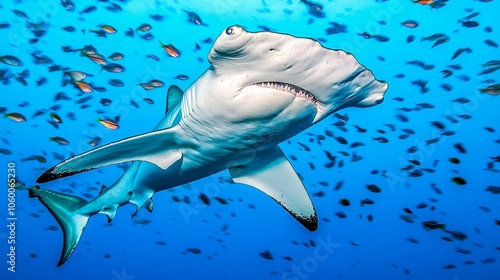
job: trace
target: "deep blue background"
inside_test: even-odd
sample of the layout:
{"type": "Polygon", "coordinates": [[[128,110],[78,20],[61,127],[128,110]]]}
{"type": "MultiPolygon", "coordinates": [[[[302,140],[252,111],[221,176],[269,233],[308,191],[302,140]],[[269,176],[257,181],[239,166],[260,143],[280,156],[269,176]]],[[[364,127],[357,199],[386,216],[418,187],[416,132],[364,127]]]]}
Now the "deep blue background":
{"type": "MultiPolygon", "coordinates": [[[[249,186],[227,184],[229,174],[221,173],[197,182],[155,195],[155,211],[151,214],[143,210],[131,221],[134,206],[121,207],[111,225],[102,214],[91,219],[80,243],[70,260],[60,268],[55,268],[62,245],[62,232],[48,211],[36,199],[28,199],[26,190],[17,190],[16,273],[7,272],[7,233],[5,225],[0,227],[1,279],[348,279],[500,279],[500,228],[494,221],[500,219],[500,196],[485,191],[486,186],[499,186],[499,174],[485,168],[492,157],[500,155],[499,98],[481,93],[477,90],[496,82],[482,83],[488,79],[499,81],[499,72],[480,76],[481,64],[500,57],[500,51],[483,43],[487,39],[499,41],[498,2],[450,1],[444,8],[436,9],[406,1],[321,1],[326,18],[311,17],[307,5],[294,1],[229,1],[113,1],[124,9],[117,14],[106,9],[109,3],[80,0],[74,13],[64,10],[58,1],[1,1],[0,23],[10,23],[10,28],[0,29],[0,55],[15,55],[24,62],[24,67],[0,66],[16,74],[28,68],[31,72],[27,87],[12,79],[10,85],[0,85],[0,106],[27,116],[27,122],[17,123],[7,118],[0,119],[0,147],[12,151],[11,155],[1,155],[2,178],[7,179],[7,162],[15,162],[17,178],[31,186],[43,171],[60,161],[53,157],[54,151],[67,157],[90,149],[89,140],[97,135],[106,143],[149,131],[163,115],[166,87],[145,92],[138,83],[160,78],[167,86],[174,83],[185,89],[208,67],[207,54],[212,44],[200,42],[208,38],[215,39],[228,25],[239,24],[251,31],[259,31],[259,25],[297,36],[321,39],[326,47],[350,51],[379,78],[390,84],[384,104],[368,109],[346,109],[340,112],[349,116],[345,132],[333,125],[339,119],[332,117],[281,145],[286,154],[298,158],[292,162],[311,194],[320,218],[319,229],[311,234],[269,198],[249,186]],[[48,73],[48,65],[34,65],[31,55],[37,49],[60,65],[96,75],[85,80],[107,88],[107,92],[93,92],[89,108],[82,109],[74,102],[85,95],[73,88],[60,86],[61,71],[48,73]],[[117,51],[126,55],[121,62],[128,70],[120,74],[101,72],[99,66],[78,54],[61,52],[62,44],[80,48],[91,43],[105,57],[117,51]],[[13,14],[12,9],[22,10],[35,22],[50,22],[48,33],[35,44],[27,43],[33,36],[23,19],[13,14]],[[421,225],[427,220],[435,220],[468,235],[465,241],[441,239],[452,236],[441,230],[427,231],[421,225]],[[151,23],[154,39],[148,41],[123,35],[128,28],[136,28],[143,23],[151,23]],[[422,164],[414,168],[433,168],[435,172],[414,179],[400,169],[410,164],[408,160],[418,160],[422,164]],[[365,146],[350,148],[329,137],[319,143],[314,139],[327,129],[350,142],[363,142],[365,146]],[[440,134],[430,121],[440,121],[457,134],[442,137],[438,143],[426,145],[425,141],[440,134]],[[103,39],[88,31],[100,24],[111,24],[119,31],[103,39]],[[58,130],[48,123],[50,107],[55,104],[63,105],[57,112],[64,121],[58,130]],[[450,38],[449,42],[431,49],[433,43],[419,40],[435,33],[446,33],[450,38]],[[457,21],[474,11],[479,12],[479,28],[465,28],[457,21]],[[96,123],[97,118],[120,116],[119,129],[111,131],[96,123]],[[325,149],[344,161],[344,167],[325,168],[325,149]],[[167,56],[157,41],[174,44],[182,53],[178,59],[167,56]],[[347,25],[347,34],[325,35],[330,21],[347,25]],[[187,21],[184,10],[197,12],[208,26],[198,26],[187,21]],[[389,37],[386,43],[362,39],[357,33],[366,32],[389,37]],[[440,72],[452,64],[459,64],[464,68],[445,80],[440,72]],[[414,211],[414,223],[408,223],[399,218],[406,206],[414,211]],[[421,60],[436,67],[428,71],[405,63],[412,60],[421,60]],[[433,109],[403,112],[397,108],[413,108],[423,102],[435,105],[433,109]],[[427,80],[430,91],[424,95],[410,81],[427,80]],[[58,135],[69,140],[71,145],[61,146],[48,139],[58,135]],[[54,102],[54,95],[65,91],[73,100],[54,102]],[[209,206],[204,206],[198,198],[199,192],[207,194],[213,203],[209,206]],[[420,23],[419,27],[410,29],[400,24],[409,18],[420,23]],[[21,161],[33,155],[45,155],[47,162],[21,161]],[[451,62],[451,57],[457,48],[472,48],[451,62]],[[368,192],[366,184],[376,184],[383,190],[378,194],[368,192]],[[114,77],[126,82],[122,88],[107,85],[114,77]],[[399,139],[403,129],[412,129],[416,132],[405,140],[399,139]],[[469,182],[460,187],[450,180],[459,175],[469,182]],[[96,4],[97,12],[81,15],[77,12],[96,4]],[[462,142],[468,152],[462,155],[452,146],[462,142]],[[114,102],[106,108],[99,103],[101,98],[109,98],[114,102]],[[42,76],[50,81],[39,88],[34,83],[42,76]],[[359,201],[367,197],[376,203],[361,207],[359,201]],[[173,195],[181,198],[188,197],[191,203],[173,202],[173,195]],[[461,96],[471,101],[464,105],[451,101],[461,96]],[[259,254],[268,249],[274,260],[263,259],[259,254]],[[48,109],[45,115],[30,118],[38,109],[48,109]],[[380,135],[390,141],[384,144],[371,140],[380,135]],[[223,206],[214,200],[214,195],[230,201],[223,206]],[[183,82],[173,79],[180,73],[191,78],[183,82]],[[408,117],[409,122],[402,122],[395,117],[399,112],[408,117]],[[349,199],[352,206],[344,207],[339,204],[341,198],[349,199]],[[327,251],[321,240],[333,243],[335,248],[327,251]],[[419,152],[412,154],[406,152],[410,146],[419,146],[419,152]],[[454,89],[448,93],[439,86],[445,82],[454,89]],[[462,163],[455,165],[448,161],[449,157],[458,157],[462,163]],[[71,33],[60,28],[73,25],[78,31],[71,33]],[[470,76],[470,81],[465,82],[455,77],[462,74],[470,76]],[[363,157],[361,161],[351,162],[353,152],[363,157]],[[164,15],[162,22],[151,19],[152,14],[164,15]],[[313,150],[307,153],[297,142],[307,144],[313,150]],[[456,248],[471,250],[471,255],[457,253],[456,248]],[[385,176],[369,174],[374,169],[384,171],[385,176]],[[352,125],[367,128],[368,133],[360,133],[352,125]],[[433,182],[444,194],[437,194],[430,186],[433,182]],[[341,210],[348,216],[343,220],[334,214],[341,210]],[[417,37],[413,43],[406,44],[408,34],[417,37]],[[426,209],[416,209],[422,201],[430,204],[426,209]],[[202,254],[186,252],[190,248],[199,248],[202,254]],[[147,96],[156,102],[152,106],[143,101],[147,96]],[[451,124],[444,116],[452,116],[459,121],[451,124]],[[159,62],[145,57],[149,54],[159,56],[159,62]],[[332,190],[341,180],[344,186],[338,191],[332,190]],[[70,111],[76,115],[74,122],[66,116],[70,111]],[[130,105],[131,99],[139,104],[139,109],[130,105]],[[405,73],[405,78],[394,78],[397,73],[405,73]],[[490,34],[483,29],[488,25],[493,29],[490,34]],[[489,258],[496,259],[494,263],[482,263],[489,258]],[[384,124],[395,124],[395,132],[384,124]],[[415,238],[419,243],[411,243],[406,238],[415,238]],[[370,213],[374,217],[371,223],[366,218],[370,213]],[[194,51],[197,42],[202,50],[194,51]],[[469,114],[470,119],[457,116],[469,114]],[[442,268],[454,264],[454,269],[442,268]]],[[[43,187],[61,191],[70,188],[78,195],[96,196],[102,184],[111,185],[123,170],[113,166],[48,183],[43,187]]],[[[4,190],[0,218],[7,225],[7,194],[4,190]]]]}

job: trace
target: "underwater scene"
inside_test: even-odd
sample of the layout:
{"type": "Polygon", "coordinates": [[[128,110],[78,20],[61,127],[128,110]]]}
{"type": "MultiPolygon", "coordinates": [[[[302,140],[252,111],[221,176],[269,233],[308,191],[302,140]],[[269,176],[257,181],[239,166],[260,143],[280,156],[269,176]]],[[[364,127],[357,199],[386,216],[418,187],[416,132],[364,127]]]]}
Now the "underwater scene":
{"type": "Polygon", "coordinates": [[[279,0],[222,0],[218,1],[146,0],[1,0],[0,6],[0,173],[7,186],[1,193],[0,230],[1,279],[100,279],[119,280],[194,279],[441,279],[500,279],[500,45],[499,1],[489,0],[279,0]]]}

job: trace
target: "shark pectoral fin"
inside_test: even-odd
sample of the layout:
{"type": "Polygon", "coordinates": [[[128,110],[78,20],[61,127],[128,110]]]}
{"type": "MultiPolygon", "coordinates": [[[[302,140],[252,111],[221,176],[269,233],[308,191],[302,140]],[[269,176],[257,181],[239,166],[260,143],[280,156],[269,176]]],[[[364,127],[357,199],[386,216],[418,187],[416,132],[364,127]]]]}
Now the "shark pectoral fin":
{"type": "Polygon", "coordinates": [[[43,183],[60,178],[73,175],[77,173],[115,164],[132,161],[147,161],[155,164],[165,170],[174,163],[178,161],[182,158],[182,152],[177,149],[176,136],[176,128],[170,128],[156,131],[128,138],[108,144],[103,146],[81,154],[64,161],[44,172],[37,180],[38,183],[43,183]]]}
{"type": "Polygon", "coordinates": [[[36,185],[28,190],[30,198],[37,197],[43,205],[45,205],[55,218],[61,227],[63,232],[64,241],[62,253],[59,262],[57,266],[60,266],[66,262],[72,254],[79,242],[82,234],[89,220],[91,215],[75,213],[88,202],[78,197],[49,190],[41,189],[36,185]]]}
{"type": "Polygon", "coordinates": [[[317,215],[313,204],[301,180],[279,147],[277,145],[275,148],[258,153],[255,159],[250,163],[246,165],[231,167],[229,171],[234,181],[252,186],[265,193],[272,198],[284,208],[298,221],[309,230],[313,231],[317,229],[318,223],[317,215]]]}

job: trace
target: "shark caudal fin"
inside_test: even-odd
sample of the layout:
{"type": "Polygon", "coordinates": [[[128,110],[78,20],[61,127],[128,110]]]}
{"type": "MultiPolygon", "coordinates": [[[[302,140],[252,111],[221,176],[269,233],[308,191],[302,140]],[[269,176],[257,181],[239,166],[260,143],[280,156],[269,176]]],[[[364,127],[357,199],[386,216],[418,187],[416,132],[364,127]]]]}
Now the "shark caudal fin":
{"type": "Polygon", "coordinates": [[[67,261],[75,249],[88,222],[90,215],[75,214],[76,211],[88,202],[78,197],[49,190],[41,189],[37,186],[35,186],[29,189],[29,198],[37,197],[43,205],[45,205],[55,218],[61,227],[64,235],[64,242],[61,257],[57,266],[60,266],[67,261]]]}

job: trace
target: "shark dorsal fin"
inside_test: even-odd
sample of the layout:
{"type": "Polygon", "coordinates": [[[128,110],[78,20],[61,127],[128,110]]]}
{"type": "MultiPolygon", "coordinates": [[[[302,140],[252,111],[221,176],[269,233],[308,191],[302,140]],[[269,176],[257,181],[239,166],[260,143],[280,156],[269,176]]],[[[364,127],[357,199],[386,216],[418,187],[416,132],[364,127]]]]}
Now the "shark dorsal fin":
{"type": "Polygon", "coordinates": [[[179,87],[175,85],[171,85],[167,91],[166,106],[165,114],[169,112],[176,106],[180,103],[183,97],[184,93],[179,87]]]}

